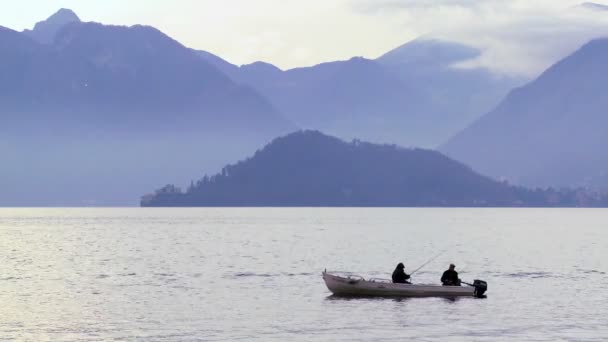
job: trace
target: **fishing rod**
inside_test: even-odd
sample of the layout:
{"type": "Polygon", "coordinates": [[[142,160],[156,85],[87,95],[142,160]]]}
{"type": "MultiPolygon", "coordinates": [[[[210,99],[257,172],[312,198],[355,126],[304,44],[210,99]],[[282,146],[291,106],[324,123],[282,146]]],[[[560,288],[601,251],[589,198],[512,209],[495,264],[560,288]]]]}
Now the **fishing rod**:
{"type": "Polygon", "coordinates": [[[440,256],[447,252],[448,250],[453,249],[450,247],[446,249],[439,253],[416,269],[409,274],[411,275],[415,273],[431,262],[438,258],[440,256]]]}
{"type": "Polygon", "coordinates": [[[444,250],[443,251],[436,255],[431,259],[426,262],[416,269],[409,274],[410,276],[412,275],[421,269],[428,264],[436,259],[440,256],[447,252],[449,249],[449,248],[444,250]]]}

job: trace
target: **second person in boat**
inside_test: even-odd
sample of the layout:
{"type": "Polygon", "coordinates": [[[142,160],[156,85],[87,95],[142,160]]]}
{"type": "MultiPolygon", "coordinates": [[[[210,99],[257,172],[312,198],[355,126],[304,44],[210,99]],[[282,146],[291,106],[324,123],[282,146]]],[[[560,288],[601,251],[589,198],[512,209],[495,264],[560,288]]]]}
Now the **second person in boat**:
{"type": "Polygon", "coordinates": [[[412,284],[406,280],[410,279],[410,275],[406,274],[404,270],[404,265],[403,263],[399,263],[394,271],[392,275],[392,279],[393,283],[395,283],[412,284]]]}
{"type": "Polygon", "coordinates": [[[441,278],[441,281],[444,286],[460,286],[461,282],[459,278],[458,279],[458,274],[455,270],[455,266],[454,264],[450,264],[449,269],[444,272],[441,278]]]}

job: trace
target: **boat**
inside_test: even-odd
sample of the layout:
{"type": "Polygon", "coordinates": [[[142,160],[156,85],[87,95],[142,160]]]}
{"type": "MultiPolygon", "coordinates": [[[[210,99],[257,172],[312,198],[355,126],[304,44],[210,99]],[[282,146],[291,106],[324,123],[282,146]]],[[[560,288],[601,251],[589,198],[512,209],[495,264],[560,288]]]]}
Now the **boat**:
{"type": "Polygon", "coordinates": [[[384,297],[467,297],[483,297],[487,289],[487,282],[480,280],[476,280],[471,284],[462,282],[466,286],[447,286],[431,284],[399,284],[387,279],[373,278],[367,280],[360,276],[351,274],[340,275],[333,273],[328,273],[326,270],[322,272],[323,279],[327,287],[334,295],[341,296],[384,297]]]}

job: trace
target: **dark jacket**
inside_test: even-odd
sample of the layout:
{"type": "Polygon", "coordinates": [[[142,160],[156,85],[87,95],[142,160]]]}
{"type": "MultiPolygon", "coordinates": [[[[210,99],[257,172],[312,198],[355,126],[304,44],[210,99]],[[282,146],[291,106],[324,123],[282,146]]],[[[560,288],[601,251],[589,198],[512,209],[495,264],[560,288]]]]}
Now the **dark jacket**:
{"type": "Polygon", "coordinates": [[[410,279],[410,275],[406,274],[402,268],[396,268],[393,273],[392,275],[392,279],[393,283],[408,283],[406,279],[410,279]]]}
{"type": "Polygon", "coordinates": [[[443,274],[441,278],[441,281],[443,285],[447,285],[458,286],[460,285],[460,281],[458,277],[458,273],[454,270],[446,270],[443,274]]]}

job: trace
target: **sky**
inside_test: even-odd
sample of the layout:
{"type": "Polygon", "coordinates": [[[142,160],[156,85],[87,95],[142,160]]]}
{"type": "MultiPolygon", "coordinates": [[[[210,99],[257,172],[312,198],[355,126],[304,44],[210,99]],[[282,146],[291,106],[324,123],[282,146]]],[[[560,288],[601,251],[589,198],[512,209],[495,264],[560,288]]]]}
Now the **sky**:
{"type": "MultiPolygon", "coordinates": [[[[457,67],[485,67],[502,73],[534,76],[554,62],[570,53],[590,39],[608,35],[608,7],[596,6],[592,9],[580,6],[582,0],[18,0],[0,0],[0,25],[17,30],[32,28],[35,23],[46,18],[60,8],[71,8],[85,21],[96,21],[106,24],[125,25],[142,24],[154,26],[189,47],[209,51],[235,64],[245,64],[260,60],[272,63],[284,69],[312,65],[327,61],[348,59],[354,56],[375,58],[396,47],[418,37],[437,38],[461,42],[480,48],[484,53],[477,59],[463,63],[457,67]]],[[[608,0],[602,0],[595,3],[608,4],[608,0]]]]}

